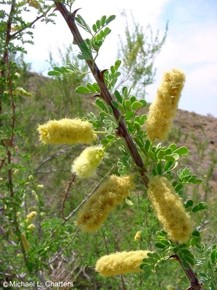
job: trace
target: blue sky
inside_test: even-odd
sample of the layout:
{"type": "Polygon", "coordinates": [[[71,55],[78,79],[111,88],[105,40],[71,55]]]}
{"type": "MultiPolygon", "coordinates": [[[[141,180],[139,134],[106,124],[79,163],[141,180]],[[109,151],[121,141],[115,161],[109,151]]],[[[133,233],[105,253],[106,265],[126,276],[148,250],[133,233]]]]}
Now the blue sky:
{"type": "Polygon", "coordinates": [[[206,114],[210,113],[217,117],[217,35],[217,1],[211,0],[206,1],[194,0],[173,1],[166,2],[158,21],[162,23],[165,19],[169,19],[169,29],[167,41],[159,57],[156,62],[158,68],[158,73],[169,68],[170,66],[174,65],[181,68],[186,74],[186,83],[180,103],[180,107],[187,110],[197,112],[202,114],[206,114]]]}
{"type": "MultiPolygon", "coordinates": [[[[186,74],[186,81],[179,107],[183,109],[205,115],[211,114],[217,118],[217,12],[217,0],[145,0],[141,1],[137,0],[132,1],[124,0],[112,0],[108,1],[96,0],[89,1],[83,0],[75,0],[75,8],[82,8],[80,13],[91,25],[98,18],[105,14],[108,15],[115,14],[117,17],[112,26],[112,35],[110,35],[101,53],[101,57],[98,61],[100,68],[105,68],[111,65],[115,61],[118,47],[118,35],[124,35],[124,20],[120,14],[124,9],[128,12],[132,11],[133,15],[140,24],[145,27],[150,23],[154,31],[159,30],[163,36],[166,22],[169,21],[169,29],[166,42],[155,62],[157,69],[155,83],[148,88],[148,93],[147,100],[152,102],[164,72],[173,68],[181,68],[186,74]]],[[[52,51],[54,58],[57,53],[57,49],[68,45],[72,40],[71,35],[63,19],[58,16],[55,26],[50,25],[39,24],[35,31],[35,45],[32,47],[28,46],[28,52],[27,61],[32,62],[32,69],[39,72],[45,72],[48,66],[47,62],[49,51],[52,51]]]]}

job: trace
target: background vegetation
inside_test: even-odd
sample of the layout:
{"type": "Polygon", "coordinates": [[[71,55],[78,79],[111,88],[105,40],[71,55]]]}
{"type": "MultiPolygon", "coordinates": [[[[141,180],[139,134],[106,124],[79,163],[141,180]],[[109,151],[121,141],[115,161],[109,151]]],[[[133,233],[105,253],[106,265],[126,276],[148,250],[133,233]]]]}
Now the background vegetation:
{"type": "MultiPolygon", "coordinates": [[[[72,46],[60,53],[62,62],[57,64],[50,55],[51,72],[49,77],[41,76],[29,70],[22,57],[17,58],[16,50],[23,52],[23,35],[32,25],[23,22],[21,14],[23,7],[28,11],[28,4],[12,1],[15,6],[14,11],[2,14],[0,30],[1,36],[1,106],[0,185],[1,189],[0,214],[0,284],[2,288],[3,281],[40,281],[42,286],[45,280],[58,281],[72,281],[74,289],[184,289],[189,286],[184,273],[177,263],[171,259],[159,266],[156,273],[145,280],[143,273],[105,279],[100,277],[94,270],[96,260],[103,255],[116,251],[144,249],[155,250],[156,234],[161,228],[145,195],[145,189],[138,176],[136,176],[136,189],[128,201],[115,210],[98,233],[90,234],[79,232],[74,223],[75,215],[65,223],[64,218],[70,214],[105,175],[110,171],[117,160],[117,147],[110,147],[102,164],[95,177],[84,181],[78,180],[75,185],[72,180],[71,167],[72,161],[77,157],[84,147],[79,145],[73,146],[44,146],[40,144],[36,129],[38,125],[46,122],[50,119],[72,118],[88,116],[94,118],[89,113],[99,114],[94,94],[83,95],[74,91],[78,86],[92,81],[86,73],[87,69],[86,65],[75,57],[77,53],[72,46]],[[8,29],[12,36],[12,27],[18,25],[18,33],[12,39],[7,38],[8,29]],[[28,221],[27,216],[31,211],[36,211],[37,215],[32,221],[28,221]],[[138,230],[142,231],[141,240],[135,242],[134,237],[138,230]],[[22,235],[26,235],[27,245],[23,248],[22,235]],[[20,45],[14,44],[13,39],[22,40],[20,45]],[[10,15],[13,19],[9,29],[10,15]],[[35,227],[29,227],[31,223],[35,227]]],[[[217,136],[214,129],[217,124],[217,120],[211,116],[205,117],[179,110],[170,137],[162,146],[168,146],[172,143],[182,146],[187,146],[190,150],[190,155],[182,158],[180,166],[189,168],[204,181],[200,184],[186,184],[184,195],[196,203],[203,201],[208,204],[208,209],[197,213],[194,217],[194,222],[201,234],[202,240],[196,256],[195,270],[207,289],[214,289],[217,284],[215,270],[217,257],[215,249],[217,225],[216,217],[217,213],[216,183],[217,175],[216,165],[217,161],[217,154],[216,150],[217,136]]],[[[154,81],[154,58],[160,51],[166,38],[166,32],[163,39],[145,37],[142,28],[135,22],[135,30],[130,32],[126,26],[126,33],[123,37],[119,54],[122,58],[121,75],[116,87],[130,84],[133,93],[154,81]]],[[[136,114],[142,115],[147,112],[147,107],[136,110],[136,114]]],[[[40,6],[39,13],[50,11],[48,6],[40,6]]],[[[113,173],[119,173],[121,166],[113,168],[113,173]]],[[[51,19],[52,15],[47,12],[45,19],[51,19]]],[[[130,169],[135,170],[131,164],[126,164],[130,169]]]]}

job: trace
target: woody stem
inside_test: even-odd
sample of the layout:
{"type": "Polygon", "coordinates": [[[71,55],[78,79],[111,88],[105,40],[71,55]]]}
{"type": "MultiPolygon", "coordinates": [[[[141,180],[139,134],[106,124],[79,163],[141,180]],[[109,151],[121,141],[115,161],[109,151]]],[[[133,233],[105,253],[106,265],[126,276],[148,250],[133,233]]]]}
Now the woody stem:
{"type": "MultiPolygon", "coordinates": [[[[148,183],[147,171],[145,167],[142,159],[132,138],[127,129],[126,123],[124,118],[118,109],[113,105],[112,100],[112,96],[107,87],[104,80],[103,71],[100,71],[94,60],[88,59],[86,62],[90,69],[100,89],[100,95],[103,99],[111,108],[118,125],[118,133],[125,141],[132,158],[137,166],[141,175],[143,181],[147,189],[148,183]]],[[[75,23],[75,18],[77,10],[71,13],[66,9],[65,5],[57,0],[54,0],[57,10],[61,13],[67,24],[72,34],[74,39],[74,43],[77,44],[82,53],[83,46],[85,43],[75,23]]],[[[196,275],[191,268],[186,269],[184,268],[180,259],[177,255],[174,255],[179,262],[181,266],[185,272],[191,284],[190,288],[187,290],[202,290],[202,287],[198,280],[196,275]]]]}

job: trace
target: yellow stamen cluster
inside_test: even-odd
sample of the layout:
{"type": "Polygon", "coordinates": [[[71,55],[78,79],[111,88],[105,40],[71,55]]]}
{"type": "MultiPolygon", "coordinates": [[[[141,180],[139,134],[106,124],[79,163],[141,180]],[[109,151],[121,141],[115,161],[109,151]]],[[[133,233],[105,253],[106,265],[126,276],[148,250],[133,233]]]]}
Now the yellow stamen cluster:
{"type": "Polygon", "coordinates": [[[80,226],[83,231],[92,232],[97,231],[106,219],[109,214],[117,205],[122,203],[124,199],[128,196],[130,192],[134,187],[131,177],[127,176],[117,177],[119,176],[111,175],[109,179],[102,183],[99,187],[87,201],[78,213],[76,224],[80,226]]]}
{"type": "Polygon", "coordinates": [[[37,216],[37,212],[35,211],[33,211],[27,215],[26,218],[27,221],[30,222],[37,216]]]}
{"type": "Polygon", "coordinates": [[[93,129],[91,124],[87,121],[83,121],[80,119],[69,119],[65,118],[65,119],[49,121],[45,124],[41,125],[37,129],[40,135],[40,141],[46,144],[89,144],[94,141],[97,137],[93,129]]]}
{"type": "Polygon", "coordinates": [[[92,146],[85,148],[83,152],[81,153],[79,157],[74,160],[72,167],[72,172],[75,172],[78,177],[83,178],[87,178],[92,176],[95,174],[97,166],[99,165],[101,161],[104,156],[104,149],[100,146],[92,146]]]}
{"type": "Polygon", "coordinates": [[[30,6],[35,8],[38,9],[41,7],[39,1],[33,0],[27,0],[27,2],[29,5],[30,6]]]}
{"type": "Polygon", "coordinates": [[[156,212],[157,216],[163,227],[166,232],[167,232],[170,239],[176,242],[182,243],[186,242],[189,238],[192,232],[192,223],[189,214],[186,212],[181,199],[175,191],[168,179],[164,177],[158,176],[154,176],[150,181],[148,187],[148,195],[156,212]]]}
{"type": "Polygon", "coordinates": [[[135,234],[134,239],[135,241],[139,241],[141,238],[141,232],[142,234],[141,230],[139,231],[135,234]]]}
{"type": "Polygon", "coordinates": [[[146,129],[148,138],[152,141],[156,140],[154,139],[165,140],[169,133],[175,115],[177,110],[178,104],[185,80],[185,76],[183,72],[177,69],[173,69],[172,71],[165,73],[162,83],[157,92],[157,95],[152,105],[150,106],[148,116],[146,123],[146,129]]]}
{"type": "Polygon", "coordinates": [[[31,224],[26,228],[31,231],[35,229],[35,225],[33,224],[31,224]]]}
{"type": "Polygon", "coordinates": [[[139,251],[119,252],[104,256],[99,259],[96,264],[95,270],[100,273],[100,275],[107,277],[116,275],[120,275],[130,273],[137,272],[141,272],[140,266],[144,258],[147,258],[147,253],[148,255],[149,251],[137,250],[139,251]]]}
{"type": "Polygon", "coordinates": [[[26,253],[27,251],[28,253],[28,251],[30,248],[30,246],[25,234],[26,233],[21,233],[21,240],[23,247],[26,253]]]}

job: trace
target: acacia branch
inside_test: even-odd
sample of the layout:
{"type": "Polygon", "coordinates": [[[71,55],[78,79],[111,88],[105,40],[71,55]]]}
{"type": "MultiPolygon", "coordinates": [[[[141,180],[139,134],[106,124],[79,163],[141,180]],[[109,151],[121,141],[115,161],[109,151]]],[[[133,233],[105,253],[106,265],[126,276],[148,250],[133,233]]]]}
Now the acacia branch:
{"type": "MultiPolygon", "coordinates": [[[[125,141],[131,155],[135,163],[138,167],[144,183],[146,187],[148,183],[147,172],[144,166],[144,164],[135,144],[127,129],[125,121],[122,115],[118,109],[114,107],[112,101],[112,97],[105,83],[103,75],[103,71],[100,71],[94,60],[86,60],[87,63],[94,77],[100,88],[100,95],[104,100],[111,108],[114,116],[117,122],[118,126],[117,132],[125,141]]],[[[58,1],[54,1],[56,7],[60,12],[64,18],[74,38],[74,43],[78,45],[82,52],[82,45],[84,45],[84,41],[75,23],[75,18],[77,10],[75,12],[71,13],[67,10],[63,3],[58,1]]]]}
{"type": "Polygon", "coordinates": [[[70,190],[72,187],[72,186],[76,180],[76,176],[77,177],[75,173],[72,173],[70,181],[69,181],[67,186],[64,192],[64,195],[62,205],[61,212],[63,219],[65,218],[64,215],[65,206],[67,199],[69,195],[70,190]]]}
{"type": "MultiPolygon", "coordinates": [[[[105,83],[103,75],[105,71],[100,71],[94,60],[89,60],[89,58],[86,62],[90,69],[100,89],[100,95],[103,99],[111,108],[118,125],[118,130],[117,128],[118,133],[125,141],[131,155],[140,172],[141,176],[146,187],[148,187],[148,182],[147,171],[145,167],[141,157],[133,140],[127,129],[125,119],[117,108],[115,108],[112,102],[112,97],[105,83]]],[[[65,5],[57,0],[54,0],[57,10],[61,13],[67,24],[72,34],[74,39],[73,43],[77,44],[82,53],[84,43],[85,43],[75,23],[75,17],[78,10],[71,13],[66,9],[65,5]]],[[[185,272],[191,285],[187,290],[202,290],[202,285],[198,281],[196,273],[192,270],[190,266],[187,268],[184,267],[180,259],[177,255],[173,255],[178,261],[185,272]]],[[[70,218],[74,213],[78,209],[76,208],[66,219],[70,218]]]]}
{"type": "Polygon", "coordinates": [[[181,260],[178,255],[173,255],[169,258],[174,258],[178,261],[185,273],[189,280],[191,284],[192,285],[185,290],[203,290],[202,285],[199,281],[196,274],[191,268],[192,267],[189,267],[185,268],[181,260]]]}

